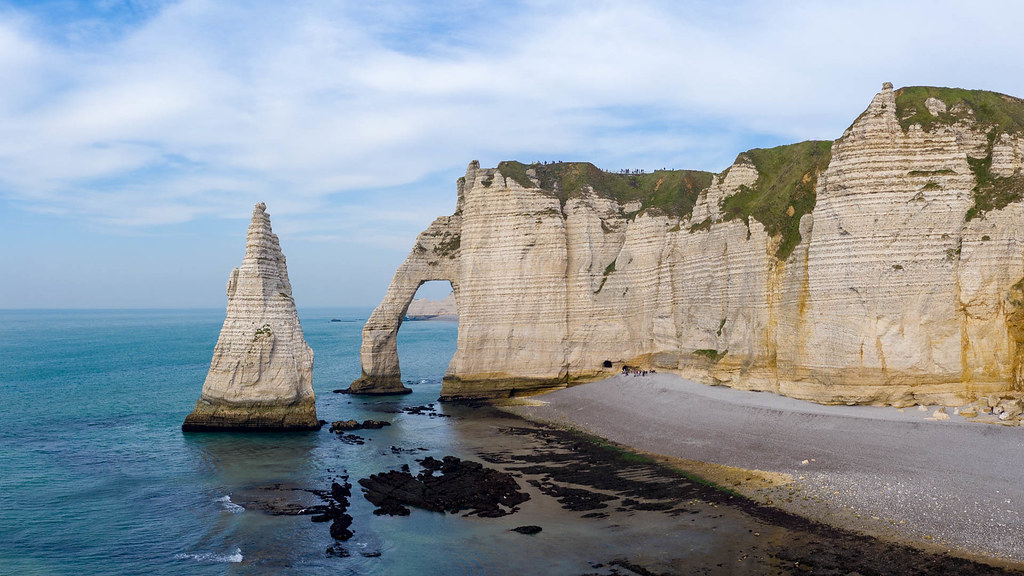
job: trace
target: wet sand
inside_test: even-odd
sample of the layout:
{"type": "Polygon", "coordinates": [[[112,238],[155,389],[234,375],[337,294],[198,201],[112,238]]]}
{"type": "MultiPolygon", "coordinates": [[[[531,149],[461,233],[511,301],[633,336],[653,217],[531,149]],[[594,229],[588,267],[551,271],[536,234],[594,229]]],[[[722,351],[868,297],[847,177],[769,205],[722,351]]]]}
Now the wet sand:
{"type": "MultiPolygon", "coordinates": [[[[277,548],[246,554],[246,570],[270,574],[296,562],[350,574],[433,574],[441,566],[446,574],[557,574],[599,576],[637,576],[691,574],[808,574],[835,576],[856,574],[961,575],[1004,574],[1006,566],[957,557],[942,550],[925,550],[816,522],[678,472],[679,460],[666,463],[581,432],[530,421],[486,405],[444,405],[414,406],[403,399],[357,399],[360,414],[393,421],[393,425],[337,435],[320,431],[345,459],[320,461],[330,467],[303,483],[236,486],[230,502],[254,521],[274,521],[289,516],[293,530],[305,525],[313,556],[294,557],[277,548]],[[367,492],[363,479],[400,470],[420,475],[432,458],[448,462],[448,455],[478,464],[503,476],[495,482],[473,480],[472,486],[454,477],[460,491],[506,494],[506,480],[514,478],[515,490],[529,497],[500,505],[501,514],[485,516],[464,509],[455,514],[436,512],[453,507],[410,504],[411,511],[385,512],[367,492]],[[351,535],[335,536],[334,524],[315,519],[323,515],[336,519],[335,508],[352,516],[351,535]],[[333,481],[354,486],[343,505],[333,481]]],[[[789,476],[777,473],[757,473],[716,465],[699,470],[726,487],[733,480],[758,489],[787,490],[789,476]]],[[[443,494],[436,504],[453,504],[452,494],[443,494]]]]}
{"type": "Polygon", "coordinates": [[[931,552],[984,559],[1002,566],[1024,566],[1024,484],[1020,481],[1024,442],[1024,429],[968,422],[955,414],[948,420],[932,420],[933,407],[926,410],[854,406],[824,406],[765,393],[748,392],[693,383],[673,375],[660,374],[643,377],[619,376],[532,398],[531,405],[506,408],[529,419],[578,430],[663,458],[677,467],[693,471],[774,510],[880,537],[885,541],[908,542],[931,552]]]}

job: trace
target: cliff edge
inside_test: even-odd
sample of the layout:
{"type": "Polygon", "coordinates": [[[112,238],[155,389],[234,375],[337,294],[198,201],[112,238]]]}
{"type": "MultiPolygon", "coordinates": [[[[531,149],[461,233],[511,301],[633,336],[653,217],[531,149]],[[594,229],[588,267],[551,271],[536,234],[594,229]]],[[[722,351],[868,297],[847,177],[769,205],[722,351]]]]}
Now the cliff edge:
{"type": "Polygon", "coordinates": [[[200,398],[182,426],[184,431],[235,430],[319,430],[312,384],[313,352],[304,339],[293,298],[285,261],[277,237],[272,231],[265,204],[255,205],[247,236],[246,253],[241,266],[232,270],[227,287],[228,304],[227,312],[200,398]]]}
{"type": "Polygon", "coordinates": [[[894,89],[888,82],[839,139],[746,151],[722,174],[677,170],[638,174],[606,173],[587,163],[523,164],[508,161],[486,170],[473,161],[459,182],[456,214],[436,220],[420,237],[363,331],[362,374],[352,392],[384,392],[401,387],[395,335],[416,288],[428,279],[452,282],[460,320],[458,346],[443,382],[443,399],[494,398],[545,390],[602,377],[628,366],[671,371],[702,382],[772,392],[823,403],[960,404],[983,395],[1019,392],[1024,385],[1021,364],[1024,345],[1024,101],[992,92],[926,87],[894,89]]]}

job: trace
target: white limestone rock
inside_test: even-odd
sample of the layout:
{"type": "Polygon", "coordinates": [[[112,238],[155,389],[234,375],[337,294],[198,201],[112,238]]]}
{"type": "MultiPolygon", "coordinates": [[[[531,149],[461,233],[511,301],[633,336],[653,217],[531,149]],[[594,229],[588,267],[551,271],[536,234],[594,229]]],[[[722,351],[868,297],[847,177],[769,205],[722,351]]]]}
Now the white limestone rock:
{"type": "Polygon", "coordinates": [[[277,237],[272,231],[265,204],[255,205],[247,237],[246,254],[240,267],[232,270],[227,287],[228,304],[227,313],[200,398],[183,425],[184,430],[310,430],[319,428],[312,385],[313,352],[304,339],[293,298],[285,261],[277,237]]]}
{"type": "Polygon", "coordinates": [[[415,299],[411,302],[406,315],[407,320],[415,321],[438,320],[446,320],[450,321],[458,319],[458,313],[453,292],[443,299],[439,300],[424,298],[419,298],[415,299]]]}
{"type": "Polygon", "coordinates": [[[760,173],[745,154],[700,194],[690,216],[680,219],[629,201],[620,204],[587,188],[567,199],[540,188],[535,174],[530,187],[472,162],[460,187],[457,213],[438,220],[422,235],[363,332],[363,377],[352,387],[375,392],[401,382],[393,339],[414,291],[424,280],[443,279],[453,282],[460,323],[457,350],[445,376],[442,399],[502,397],[551,389],[603,376],[626,365],[670,371],[704,382],[779,393],[824,403],[923,404],[958,406],[985,395],[1000,395],[1024,386],[1024,205],[1019,198],[1002,207],[976,208],[974,160],[992,154],[992,176],[1021,178],[1022,150],[1020,136],[990,136],[961,101],[925,104],[940,120],[933,127],[901,126],[892,85],[886,83],[864,112],[831,147],[831,163],[817,176],[815,209],[798,220],[801,241],[783,260],[776,257],[782,241],[756,220],[726,219],[722,201],[757,184],[760,173]],[[460,238],[458,250],[436,250],[440,238],[460,238]]]}
{"type": "Polygon", "coordinates": [[[936,116],[947,112],[947,105],[941,100],[933,97],[929,97],[923,102],[931,115],[936,116]]]}

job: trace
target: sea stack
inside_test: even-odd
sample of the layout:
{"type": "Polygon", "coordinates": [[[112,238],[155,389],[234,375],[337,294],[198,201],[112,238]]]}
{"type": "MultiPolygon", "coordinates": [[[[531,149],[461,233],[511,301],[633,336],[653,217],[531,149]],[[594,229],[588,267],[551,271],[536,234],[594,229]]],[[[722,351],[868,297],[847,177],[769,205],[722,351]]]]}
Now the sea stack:
{"type": "Polygon", "coordinates": [[[237,430],[242,431],[311,430],[319,428],[312,385],[313,351],[305,341],[293,298],[285,260],[277,237],[272,231],[265,204],[255,205],[247,236],[246,253],[241,266],[232,270],[227,286],[228,303],[226,316],[200,398],[182,426],[185,431],[237,430]]]}

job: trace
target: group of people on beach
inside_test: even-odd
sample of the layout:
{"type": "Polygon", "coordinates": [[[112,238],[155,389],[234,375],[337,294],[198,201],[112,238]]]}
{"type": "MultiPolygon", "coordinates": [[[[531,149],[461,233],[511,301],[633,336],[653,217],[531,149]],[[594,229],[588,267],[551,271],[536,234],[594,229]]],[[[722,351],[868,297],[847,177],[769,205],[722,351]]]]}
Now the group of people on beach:
{"type": "Polygon", "coordinates": [[[624,366],[622,370],[622,375],[631,375],[635,377],[640,376],[646,376],[649,374],[654,374],[657,372],[653,369],[649,370],[643,370],[632,368],[628,366],[624,366]]]}

